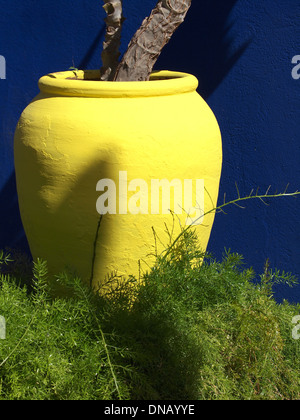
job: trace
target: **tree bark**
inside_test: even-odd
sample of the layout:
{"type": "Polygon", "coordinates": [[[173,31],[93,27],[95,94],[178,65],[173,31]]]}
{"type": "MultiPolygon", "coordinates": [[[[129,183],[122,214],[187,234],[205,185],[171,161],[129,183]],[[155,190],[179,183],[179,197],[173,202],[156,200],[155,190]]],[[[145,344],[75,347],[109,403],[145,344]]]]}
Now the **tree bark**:
{"type": "Polygon", "coordinates": [[[103,7],[107,14],[105,21],[106,25],[106,29],[105,40],[103,44],[103,49],[101,57],[102,59],[102,67],[100,70],[100,80],[113,80],[117,67],[119,63],[119,58],[120,54],[119,50],[121,39],[121,34],[122,26],[124,19],[122,11],[122,0],[103,0],[105,4],[103,7]]]}
{"type": "Polygon", "coordinates": [[[168,42],[175,31],[184,20],[187,13],[191,5],[192,0],[159,0],[156,6],[152,11],[149,17],[144,20],[141,26],[135,34],[129,44],[128,48],[116,70],[113,80],[118,81],[144,81],[149,80],[153,67],[163,48],[168,42]]]}

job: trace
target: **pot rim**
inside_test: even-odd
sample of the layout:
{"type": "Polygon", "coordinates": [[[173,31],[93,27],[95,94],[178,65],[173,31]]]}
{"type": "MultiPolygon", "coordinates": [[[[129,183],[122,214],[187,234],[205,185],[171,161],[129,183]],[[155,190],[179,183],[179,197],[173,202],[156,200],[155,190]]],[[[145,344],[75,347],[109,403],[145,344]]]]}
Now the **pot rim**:
{"type": "Polygon", "coordinates": [[[100,70],[80,70],[76,71],[77,79],[74,79],[74,71],[68,71],[51,73],[40,78],[38,84],[41,92],[57,96],[94,97],[117,97],[121,98],[128,97],[141,97],[166,96],[192,92],[196,90],[198,86],[198,81],[196,77],[188,73],[171,71],[166,70],[153,72],[150,77],[150,81],[126,81],[122,82],[108,81],[100,81],[100,70]]]}

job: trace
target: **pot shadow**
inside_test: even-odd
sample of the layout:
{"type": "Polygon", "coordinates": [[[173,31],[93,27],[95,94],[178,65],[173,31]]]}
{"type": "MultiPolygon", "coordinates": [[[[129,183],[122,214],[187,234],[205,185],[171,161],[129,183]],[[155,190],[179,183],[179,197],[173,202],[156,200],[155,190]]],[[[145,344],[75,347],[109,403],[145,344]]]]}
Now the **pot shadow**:
{"type": "MultiPolygon", "coordinates": [[[[115,273],[107,270],[105,277],[99,278],[99,271],[104,271],[102,261],[107,261],[107,255],[114,246],[121,247],[120,238],[110,230],[110,222],[106,222],[106,216],[99,214],[96,207],[97,201],[102,192],[96,190],[97,183],[102,179],[113,179],[117,182],[112,168],[117,160],[117,151],[105,149],[105,156],[99,149],[100,157],[95,156],[92,163],[78,176],[76,182],[73,182],[62,202],[48,218],[51,225],[45,234],[49,236],[48,246],[55,250],[56,259],[48,263],[49,271],[51,275],[59,276],[63,272],[67,273],[72,277],[76,276],[95,289],[108,287],[112,286],[119,278],[115,273]],[[62,229],[59,233],[61,240],[53,232],[62,229]],[[69,235],[73,240],[63,240],[69,235]]],[[[101,138],[98,143],[101,144],[101,138]]],[[[106,200],[105,206],[108,204],[106,200]]]]}
{"type": "Polygon", "coordinates": [[[231,69],[244,53],[252,41],[252,38],[247,40],[238,48],[233,53],[233,35],[230,34],[235,21],[229,22],[229,17],[231,12],[238,0],[206,0],[193,2],[184,22],[173,35],[169,43],[164,49],[156,64],[157,69],[167,68],[171,70],[179,70],[194,74],[199,79],[199,84],[198,91],[205,100],[210,96],[226,76],[231,69]]]}
{"type": "MultiPolygon", "coordinates": [[[[50,249],[51,256],[48,260],[48,267],[50,275],[52,279],[57,276],[63,279],[62,273],[66,273],[72,277],[79,277],[87,284],[91,282],[93,276],[95,277],[94,269],[95,259],[102,258],[101,247],[97,246],[104,235],[106,237],[105,242],[110,246],[109,236],[106,227],[104,223],[99,223],[102,217],[97,213],[96,206],[96,202],[99,194],[96,190],[96,186],[98,181],[103,178],[111,178],[110,169],[107,161],[95,158],[94,162],[90,164],[87,170],[81,174],[77,174],[77,180],[73,182],[63,200],[58,207],[47,214],[48,223],[43,229],[44,235],[48,235],[45,250],[50,249]]],[[[42,251],[45,253],[41,257],[47,261],[46,251],[42,251]]]]}
{"type": "MultiPolygon", "coordinates": [[[[64,272],[71,277],[80,277],[87,283],[101,283],[94,268],[95,264],[100,265],[103,257],[103,247],[98,246],[104,236],[107,249],[111,247],[113,238],[110,236],[105,223],[100,223],[101,216],[96,209],[96,203],[100,193],[96,191],[97,182],[101,179],[107,178],[112,179],[109,162],[113,160],[114,153],[108,151],[105,159],[95,159],[85,172],[78,175],[78,179],[69,190],[67,194],[59,206],[47,216],[47,222],[37,222],[36,227],[39,232],[43,232],[43,239],[47,238],[46,249],[55,250],[55,258],[49,256],[45,248],[39,250],[38,245],[34,257],[34,262],[39,258],[47,262],[49,282],[54,295],[66,296],[70,295],[70,289],[63,284],[64,272]],[[83,272],[77,269],[77,264],[80,259],[86,262],[79,261],[79,268],[83,265],[88,268],[83,272]],[[85,222],[85,212],[89,213],[89,228],[85,222]],[[75,241],[64,240],[68,235],[73,237],[75,241]],[[92,229],[90,219],[94,220],[92,229]],[[57,277],[61,278],[61,282],[57,281],[57,277]],[[74,258],[74,254],[80,257],[74,258]]],[[[33,259],[21,220],[17,194],[15,173],[13,173],[0,193],[1,211],[0,250],[2,249],[10,254],[12,261],[2,267],[0,273],[9,274],[17,278],[21,285],[26,285],[31,291],[32,283],[32,265],[33,259]]]]}

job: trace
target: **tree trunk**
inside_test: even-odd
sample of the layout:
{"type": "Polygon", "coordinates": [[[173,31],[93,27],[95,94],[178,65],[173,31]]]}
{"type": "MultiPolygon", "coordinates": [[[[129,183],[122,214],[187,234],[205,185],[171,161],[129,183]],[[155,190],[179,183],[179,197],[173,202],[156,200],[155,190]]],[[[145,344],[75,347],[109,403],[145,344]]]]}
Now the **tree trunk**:
{"type": "Polygon", "coordinates": [[[141,26],[133,37],[117,69],[113,80],[118,81],[143,81],[148,80],[154,65],[160,54],[162,49],[166,45],[177,28],[183,22],[188,11],[191,5],[192,0],[159,0],[156,6],[152,11],[149,17],[144,20],[141,26]]]}
{"type": "Polygon", "coordinates": [[[124,19],[122,12],[122,0],[103,0],[105,4],[103,7],[108,15],[105,20],[106,26],[106,31],[105,40],[103,44],[102,58],[102,62],[103,66],[100,70],[100,80],[113,80],[117,67],[119,63],[119,58],[120,54],[119,50],[121,39],[121,34],[122,26],[124,19]]]}

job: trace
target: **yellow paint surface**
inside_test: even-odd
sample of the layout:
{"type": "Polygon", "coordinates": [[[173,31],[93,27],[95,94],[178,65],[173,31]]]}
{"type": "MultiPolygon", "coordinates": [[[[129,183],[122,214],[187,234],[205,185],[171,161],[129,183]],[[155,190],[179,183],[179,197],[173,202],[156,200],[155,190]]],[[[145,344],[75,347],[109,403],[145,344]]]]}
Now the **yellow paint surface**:
{"type": "MultiPolygon", "coordinates": [[[[170,181],[177,179],[181,181],[203,179],[205,188],[204,211],[210,210],[217,202],[222,161],[221,135],[216,119],[208,106],[196,91],[198,83],[196,78],[185,73],[165,72],[154,73],[150,82],[103,82],[83,79],[92,79],[98,75],[97,71],[82,71],[77,73],[80,80],[67,79],[74,76],[73,72],[54,73],[43,77],[39,80],[40,93],[22,113],[15,134],[15,161],[19,202],[22,220],[33,256],[47,260],[51,273],[58,273],[66,268],[71,269],[88,282],[91,276],[96,230],[100,216],[95,207],[101,193],[95,189],[99,180],[110,179],[116,183],[116,214],[106,214],[102,217],[96,249],[93,281],[95,285],[102,282],[105,276],[112,271],[122,274],[139,276],[139,260],[143,271],[154,263],[154,257],[148,256],[156,250],[152,226],[160,240],[155,242],[160,253],[169,241],[165,224],[173,231],[173,239],[180,231],[180,222],[184,227],[187,215],[183,212],[175,215],[174,224],[172,214],[151,214],[151,181],[166,179],[170,181]],[[128,210],[140,205],[143,198],[137,180],[142,180],[149,186],[144,202],[144,211],[148,202],[148,214],[133,214],[128,210]],[[128,206],[119,200],[119,182],[120,172],[127,174],[127,184],[132,189],[127,191],[128,206]],[[127,214],[120,214],[120,204],[123,211],[126,206],[127,214]]],[[[206,249],[214,217],[213,213],[204,217],[201,224],[196,226],[202,248],[206,249]]]]}

